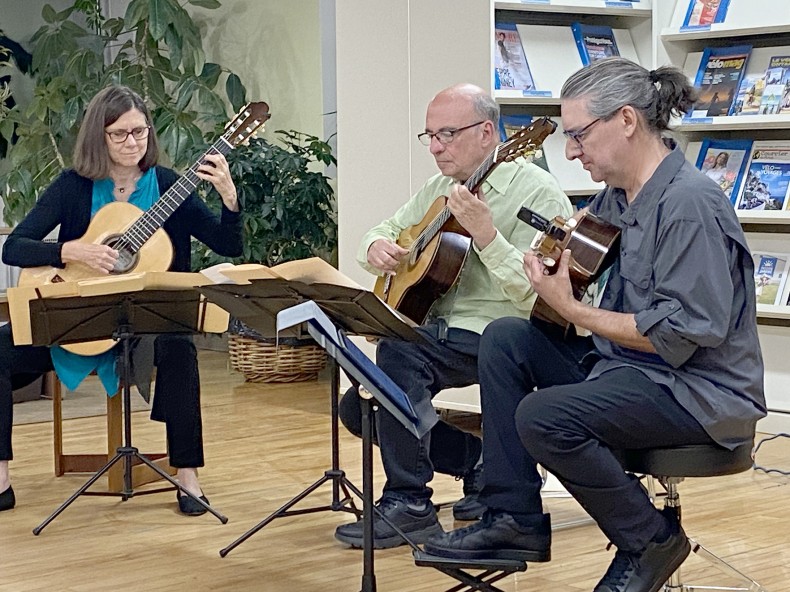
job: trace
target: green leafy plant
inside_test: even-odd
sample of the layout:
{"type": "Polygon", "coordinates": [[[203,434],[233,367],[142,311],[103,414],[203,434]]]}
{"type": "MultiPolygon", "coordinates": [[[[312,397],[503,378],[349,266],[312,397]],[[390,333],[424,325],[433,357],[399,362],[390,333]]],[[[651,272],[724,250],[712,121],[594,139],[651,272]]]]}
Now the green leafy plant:
{"type": "MultiPolygon", "coordinates": [[[[39,194],[61,169],[68,166],[82,114],[88,102],[97,91],[112,83],[127,85],[140,93],[151,109],[162,150],[175,168],[187,167],[195,145],[214,139],[228,119],[227,103],[236,111],[244,104],[246,91],[238,76],[216,63],[206,62],[200,31],[190,15],[177,0],[131,0],[123,18],[105,18],[96,0],[75,0],[73,5],[59,12],[47,4],[42,11],[43,23],[31,40],[32,74],[35,82],[34,95],[29,105],[16,107],[2,114],[0,134],[7,138],[15,123],[18,139],[7,157],[11,161],[0,178],[0,191],[5,202],[5,219],[10,224],[20,221],[33,205],[39,194]],[[224,77],[224,93],[219,90],[224,77]]],[[[186,4],[215,10],[220,4],[219,0],[186,0],[186,4]]]]}
{"type": "MultiPolygon", "coordinates": [[[[234,262],[256,262],[270,266],[287,261],[317,256],[333,262],[337,245],[337,229],[334,204],[334,192],[325,174],[318,169],[336,162],[328,144],[314,136],[294,131],[287,132],[281,130],[276,132],[282,146],[256,137],[246,146],[240,146],[227,156],[231,172],[238,191],[241,204],[244,233],[244,254],[234,262]]],[[[198,269],[228,260],[218,256],[201,244],[195,243],[193,251],[193,267],[198,269]]],[[[202,185],[201,189],[208,204],[216,210],[220,207],[219,197],[211,186],[202,185]]]]}

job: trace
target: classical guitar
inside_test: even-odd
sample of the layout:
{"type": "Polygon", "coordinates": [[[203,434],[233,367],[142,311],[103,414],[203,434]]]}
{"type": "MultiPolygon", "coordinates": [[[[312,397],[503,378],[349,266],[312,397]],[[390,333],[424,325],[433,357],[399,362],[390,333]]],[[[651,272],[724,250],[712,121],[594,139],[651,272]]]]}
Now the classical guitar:
{"type": "MultiPolygon", "coordinates": [[[[560,258],[564,250],[570,249],[571,255],[569,266],[569,274],[574,296],[577,300],[581,299],[588,288],[611,264],[617,255],[620,233],[619,228],[596,216],[586,212],[578,220],[573,218],[566,220],[559,216],[550,221],[524,206],[518,214],[519,219],[542,232],[535,237],[532,247],[542,259],[548,273],[552,274],[557,271],[560,258]]],[[[558,325],[567,333],[571,324],[547,304],[542,298],[538,297],[532,310],[531,317],[558,325]]]]}
{"type": "MultiPolygon", "coordinates": [[[[270,117],[268,105],[264,101],[246,104],[227,126],[225,131],[203,155],[145,212],[133,205],[125,202],[113,202],[101,208],[92,219],[86,232],[80,240],[87,243],[109,245],[120,253],[111,275],[148,271],[166,271],[172,262],[173,248],[169,238],[162,226],[165,222],[196,188],[200,181],[196,171],[207,154],[219,153],[226,155],[235,147],[245,142],[264,125],[270,117]]],[[[90,279],[101,277],[95,270],[80,262],[72,262],[61,268],[47,266],[26,268],[21,271],[18,283],[19,287],[40,286],[45,284],[90,279]]],[[[95,355],[108,350],[114,345],[114,340],[94,341],[63,346],[68,350],[81,355],[95,355]]]]}
{"type": "MultiPolygon", "coordinates": [[[[446,293],[458,279],[471,247],[471,238],[452,215],[446,205],[447,196],[438,196],[419,223],[403,230],[396,241],[398,245],[410,252],[400,263],[393,274],[379,276],[373,292],[393,308],[419,324],[423,323],[434,301],[446,293]]],[[[471,193],[475,194],[498,164],[523,156],[528,158],[534,155],[544,141],[556,128],[556,124],[548,118],[542,118],[526,128],[521,129],[495,148],[464,184],[471,193]]]]}

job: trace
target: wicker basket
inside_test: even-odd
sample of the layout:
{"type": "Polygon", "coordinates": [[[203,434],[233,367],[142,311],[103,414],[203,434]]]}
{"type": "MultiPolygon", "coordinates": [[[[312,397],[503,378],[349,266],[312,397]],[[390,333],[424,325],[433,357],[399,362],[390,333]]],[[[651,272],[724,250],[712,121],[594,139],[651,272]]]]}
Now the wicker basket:
{"type": "Polygon", "coordinates": [[[326,352],[317,345],[289,345],[281,343],[278,348],[275,344],[232,333],[227,341],[231,367],[241,372],[249,382],[295,382],[315,380],[318,374],[326,365],[326,352]]]}

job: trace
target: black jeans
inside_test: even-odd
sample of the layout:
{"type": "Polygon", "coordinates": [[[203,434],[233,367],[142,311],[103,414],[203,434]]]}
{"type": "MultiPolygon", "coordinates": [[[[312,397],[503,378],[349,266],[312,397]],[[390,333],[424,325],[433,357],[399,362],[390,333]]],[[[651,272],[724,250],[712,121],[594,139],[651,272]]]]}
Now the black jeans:
{"type": "MultiPolygon", "coordinates": [[[[416,500],[429,500],[433,490],[426,485],[433,479],[434,469],[460,477],[474,466],[479,457],[479,439],[440,421],[426,436],[418,440],[393,416],[380,407],[376,417],[376,431],[386,478],[384,492],[416,500]]],[[[382,340],[377,349],[377,364],[409,397],[417,413],[435,413],[431,400],[441,389],[466,386],[477,383],[477,353],[480,336],[472,331],[449,328],[446,343],[437,339],[438,327],[434,324],[429,324],[417,329],[427,341],[423,344],[393,340],[382,340]]],[[[341,421],[353,433],[359,435],[361,428],[360,408],[355,390],[351,389],[342,399],[339,410],[341,421]]]]}
{"type": "Polygon", "coordinates": [[[542,512],[537,462],[553,473],[596,521],[606,536],[622,551],[641,551],[662,526],[661,518],[635,477],[624,472],[610,449],[633,449],[692,444],[714,444],[697,421],[675,401],[670,391],[650,381],[637,368],[627,367],[610,371],[593,380],[584,380],[590,368],[581,359],[593,350],[591,339],[574,337],[564,341],[557,332],[521,319],[507,318],[492,322],[481,337],[479,363],[484,437],[485,485],[480,501],[492,508],[523,515],[542,512]]]}
{"type": "MultiPolygon", "coordinates": [[[[151,417],[156,420],[165,422],[170,460],[170,464],[178,469],[204,466],[200,401],[200,389],[196,350],[190,336],[162,334],[157,337],[154,345],[157,374],[151,417]]],[[[13,346],[10,324],[0,327],[0,460],[13,460],[12,441],[13,409],[12,390],[28,384],[44,373],[53,369],[49,349],[38,346],[13,346]]]]}

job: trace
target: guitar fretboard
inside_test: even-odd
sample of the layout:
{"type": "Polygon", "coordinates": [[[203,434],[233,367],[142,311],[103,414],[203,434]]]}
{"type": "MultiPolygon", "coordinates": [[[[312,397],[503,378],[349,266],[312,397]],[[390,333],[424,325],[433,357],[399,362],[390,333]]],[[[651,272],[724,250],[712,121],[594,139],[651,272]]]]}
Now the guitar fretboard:
{"type": "MultiPolygon", "coordinates": [[[[426,247],[450,218],[452,214],[446,205],[430,223],[423,230],[414,241],[412,248],[418,255],[426,247]]],[[[467,180],[464,185],[471,193],[475,193],[495,167],[495,162],[497,153],[502,143],[493,150],[467,180]]]]}
{"type": "Polygon", "coordinates": [[[135,255],[158,229],[162,227],[165,222],[195,189],[201,180],[195,172],[201,165],[206,155],[218,153],[226,155],[234,148],[227,138],[233,130],[231,130],[222,136],[158,199],[154,205],[150,208],[131,226],[126,230],[116,243],[116,249],[123,249],[135,255]]]}

